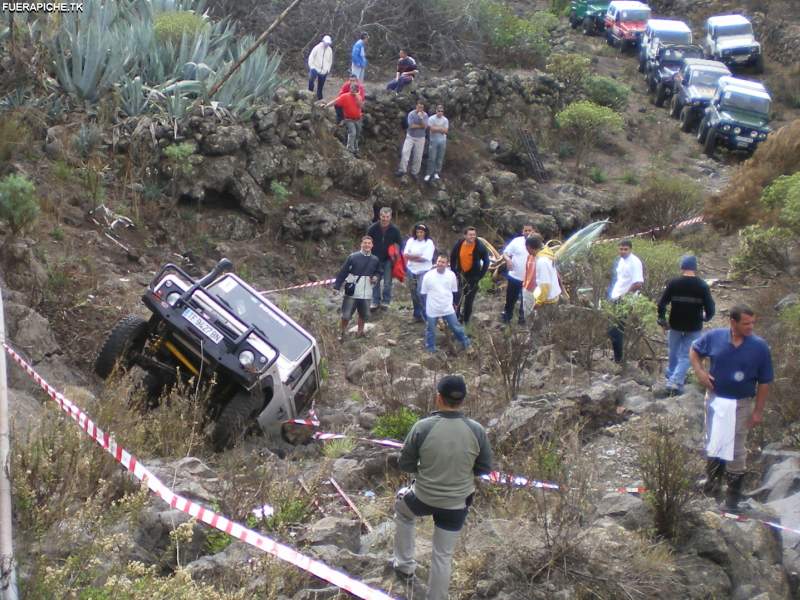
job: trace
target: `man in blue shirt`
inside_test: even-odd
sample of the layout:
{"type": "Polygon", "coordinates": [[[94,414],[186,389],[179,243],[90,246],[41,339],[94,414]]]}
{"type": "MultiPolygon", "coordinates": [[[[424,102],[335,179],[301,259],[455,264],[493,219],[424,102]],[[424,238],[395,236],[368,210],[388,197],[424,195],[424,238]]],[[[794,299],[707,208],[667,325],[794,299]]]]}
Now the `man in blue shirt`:
{"type": "Polygon", "coordinates": [[[755,318],[753,310],[745,305],[736,305],[730,311],[730,327],[710,330],[693,343],[690,352],[690,360],[698,380],[706,389],[706,440],[721,432],[713,432],[714,412],[712,404],[716,398],[735,402],[735,429],[733,437],[733,459],[726,461],[716,456],[709,456],[706,468],[708,477],[703,491],[710,494],[719,491],[722,476],[727,470],[727,484],[726,510],[737,512],[746,465],[746,443],[748,430],[761,423],[770,384],[774,378],[770,349],[763,339],[753,334],[755,318]],[[702,362],[707,356],[710,360],[710,369],[706,371],[702,362]]]}
{"type": "Polygon", "coordinates": [[[365,77],[365,70],[368,63],[365,52],[365,45],[369,36],[366,32],[362,32],[352,48],[351,57],[351,72],[357,77],[360,82],[363,82],[365,77]]]}

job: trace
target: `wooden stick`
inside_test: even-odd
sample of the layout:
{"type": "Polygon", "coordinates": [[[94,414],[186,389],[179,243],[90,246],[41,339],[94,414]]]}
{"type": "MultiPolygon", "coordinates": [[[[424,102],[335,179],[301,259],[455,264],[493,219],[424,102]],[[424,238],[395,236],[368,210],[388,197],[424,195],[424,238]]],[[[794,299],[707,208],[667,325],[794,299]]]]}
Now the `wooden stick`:
{"type": "MultiPolygon", "coordinates": [[[[229,70],[211,89],[208,94],[208,100],[223,86],[236,70],[238,70],[245,61],[266,39],[271,32],[279,25],[292,9],[296,7],[302,0],[294,0],[273,22],[256,40],[253,44],[237,61],[229,70]]],[[[199,97],[195,104],[199,103],[199,97]]],[[[193,105],[192,109],[196,108],[193,105]]]]}
{"type": "Polygon", "coordinates": [[[364,518],[356,506],[349,497],[334,479],[331,477],[329,480],[330,482],[336,490],[342,497],[355,514],[366,529],[368,533],[372,532],[372,528],[369,524],[364,518]]]}

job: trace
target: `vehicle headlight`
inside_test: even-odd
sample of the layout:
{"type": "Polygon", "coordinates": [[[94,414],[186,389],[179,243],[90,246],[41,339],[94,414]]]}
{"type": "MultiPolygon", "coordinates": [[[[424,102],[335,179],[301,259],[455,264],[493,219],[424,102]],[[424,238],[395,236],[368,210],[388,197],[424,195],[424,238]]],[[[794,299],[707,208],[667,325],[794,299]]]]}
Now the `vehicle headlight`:
{"type": "Polygon", "coordinates": [[[727,124],[722,126],[722,130],[726,132],[730,130],[731,128],[731,126],[727,124]]]}
{"type": "Polygon", "coordinates": [[[759,135],[757,131],[753,130],[750,134],[752,138],[756,138],[759,135]]]}
{"type": "Polygon", "coordinates": [[[168,294],[166,298],[166,302],[171,306],[175,306],[181,295],[179,292],[172,292],[168,294]]]}
{"type": "Polygon", "coordinates": [[[733,131],[734,131],[734,133],[738,135],[739,134],[741,133],[741,128],[739,127],[735,127],[733,131]]]}
{"type": "Polygon", "coordinates": [[[240,363],[245,369],[249,369],[254,365],[255,361],[255,356],[253,352],[249,350],[245,350],[240,353],[238,358],[240,363]]]}
{"type": "Polygon", "coordinates": [[[759,139],[766,139],[768,134],[766,133],[760,133],[759,135],[759,139]]]}

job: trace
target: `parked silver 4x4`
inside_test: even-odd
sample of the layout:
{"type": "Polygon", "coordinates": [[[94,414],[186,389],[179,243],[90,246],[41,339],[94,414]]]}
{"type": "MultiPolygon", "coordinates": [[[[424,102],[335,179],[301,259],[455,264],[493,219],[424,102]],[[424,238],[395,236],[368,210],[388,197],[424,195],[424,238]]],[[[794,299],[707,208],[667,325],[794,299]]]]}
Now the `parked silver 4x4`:
{"type": "Polygon", "coordinates": [[[137,365],[145,370],[144,387],[151,401],[155,402],[165,387],[174,384],[179,377],[185,380],[195,377],[210,386],[209,417],[213,423],[211,434],[213,445],[218,451],[231,446],[240,435],[257,423],[266,431],[278,431],[282,422],[295,417],[308,407],[320,384],[320,357],[316,339],[287,315],[234,273],[230,261],[222,259],[210,273],[197,281],[176,265],[166,264],[154,279],[141,299],[153,315],[147,320],[131,314],[120,320],[111,331],[96,358],[95,373],[106,379],[118,363],[125,369],[137,365]]]}
{"type": "Polygon", "coordinates": [[[753,66],[757,73],[763,73],[764,67],[764,59],[760,43],[755,40],[752,25],[748,19],[741,15],[712,16],[706,20],[704,38],[704,49],[708,58],[722,62],[730,67],[739,66],[753,66]]]}

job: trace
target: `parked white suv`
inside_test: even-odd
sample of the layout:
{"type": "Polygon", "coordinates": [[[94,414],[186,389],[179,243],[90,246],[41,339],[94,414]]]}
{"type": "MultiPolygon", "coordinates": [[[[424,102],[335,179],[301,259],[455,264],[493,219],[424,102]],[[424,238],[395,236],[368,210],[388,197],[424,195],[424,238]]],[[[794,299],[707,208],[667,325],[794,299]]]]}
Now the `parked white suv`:
{"type": "Polygon", "coordinates": [[[757,73],[763,73],[764,65],[764,59],[760,43],[755,40],[751,22],[745,17],[741,15],[712,16],[706,20],[703,43],[707,58],[722,62],[730,67],[739,66],[753,66],[757,73]]]}
{"type": "Polygon", "coordinates": [[[197,281],[176,265],[165,264],[141,298],[152,314],[148,321],[134,314],[122,318],[110,332],[95,361],[95,372],[105,380],[118,365],[126,369],[138,364],[147,373],[143,385],[151,403],[156,404],[163,389],[181,380],[197,378],[210,387],[209,419],[213,424],[211,436],[214,447],[219,451],[230,446],[256,422],[266,431],[278,431],[282,422],[296,417],[308,407],[320,384],[320,354],[315,338],[246,282],[230,271],[231,262],[223,258],[210,273],[197,281]]]}
{"type": "Polygon", "coordinates": [[[692,44],[692,31],[685,22],[679,20],[657,19],[649,19],[641,40],[639,55],[639,72],[645,73],[647,62],[654,57],[659,45],[688,45],[692,44]]]}

